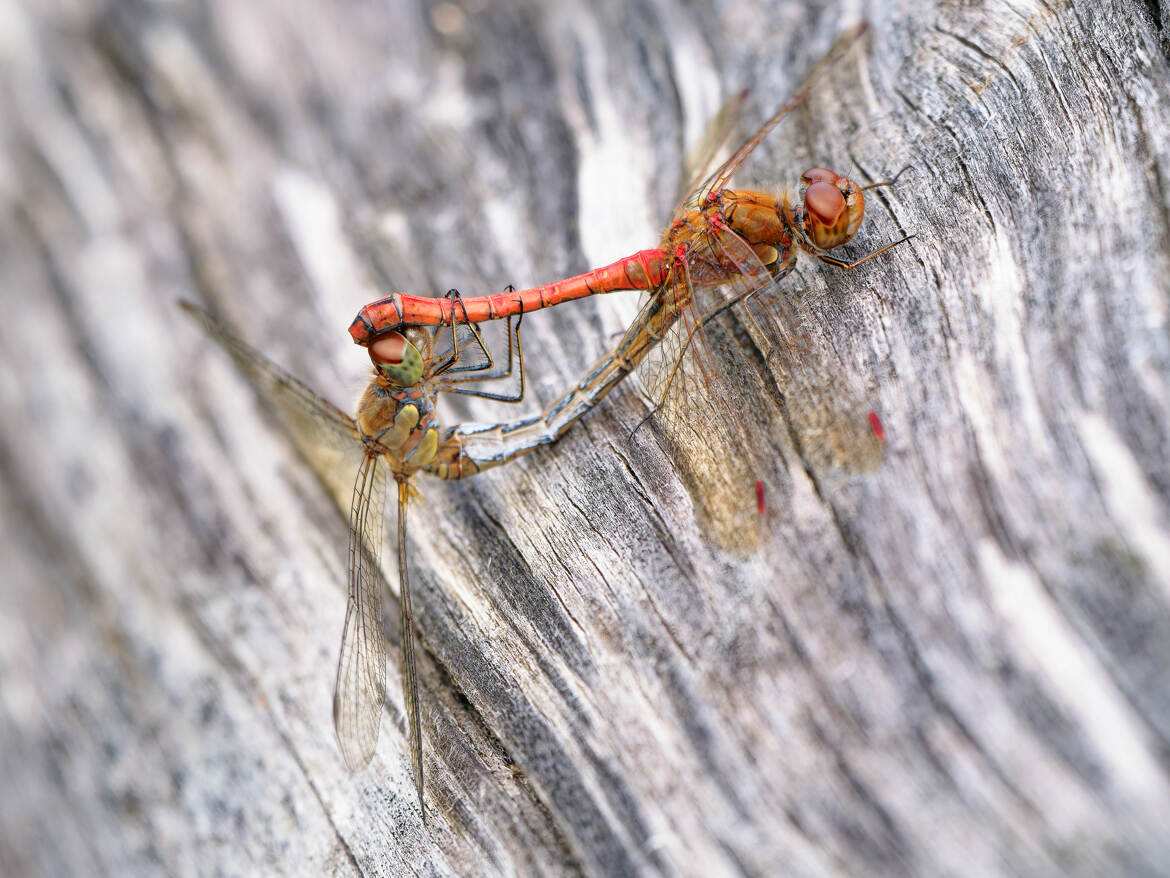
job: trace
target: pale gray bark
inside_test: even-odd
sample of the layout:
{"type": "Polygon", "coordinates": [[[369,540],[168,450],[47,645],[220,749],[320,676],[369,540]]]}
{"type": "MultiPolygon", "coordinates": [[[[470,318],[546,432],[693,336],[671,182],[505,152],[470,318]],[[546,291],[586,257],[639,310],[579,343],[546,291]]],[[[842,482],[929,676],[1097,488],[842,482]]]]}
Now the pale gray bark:
{"type": "MultiPolygon", "coordinates": [[[[1170,390],[1170,80],[1160,4],[1072,2],[837,4],[523,4],[147,3],[0,3],[4,109],[0,471],[5,515],[0,630],[0,873],[71,874],[1153,874],[1170,870],[1170,390]],[[742,450],[770,487],[760,547],[741,561],[708,539],[665,430],[651,425],[629,436],[646,409],[632,387],[621,388],[556,447],[462,483],[424,481],[410,521],[430,811],[424,828],[413,794],[396,682],[373,765],[355,777],[344,771],[329,719],[344,604],[344,517],[233,366],[174,306],[179,297],[205,302],[268,354],[344,408],[356,397],[365,362],[344,331],[359,306],[389,291],[485,293],[555,279],[654,244],[671,208],[685,154],[726,95],[751,87],[741,134],[772,112],[839,31],[861,15],[873,22],[868,39],[756,153],[741,181],[782,186],[815,164],[878,180],[911,165],[896,187],[875,192],[856,254],[911,232],[916,238],[850,275],[809,262],[787,282],[848,379],[872,394],[888,432],[883,466],[855,476],[826,473],[792,447],[775,387],[759,382],[757,420],[775,426],[742,450]]],[[[531,316],[524,328],[534,410],[577,377],[633,314],[632,295],[531,316]]],[[[447,411],[449,420],[516,415],[480,404],[447,411]]]]}

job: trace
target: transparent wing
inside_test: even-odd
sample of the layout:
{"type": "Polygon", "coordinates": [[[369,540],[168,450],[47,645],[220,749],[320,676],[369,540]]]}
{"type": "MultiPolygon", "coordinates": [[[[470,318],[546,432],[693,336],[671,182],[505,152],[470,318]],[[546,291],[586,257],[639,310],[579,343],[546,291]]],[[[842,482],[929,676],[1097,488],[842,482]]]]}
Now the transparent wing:
{"type": "MultiPolygon", "coordinates": [[[[740,274],[732,282],[714,290],[716,295],[697,299],[706,316],[743,302],[735,313],[747,327],[781,395],[785,417],[798,451],[809,466],[819,471],[862,472],[875,468],[883,459],[882,432],[874,401],[860,393],[845,367],[820,339],[819,326],[798,308],[797,289],[781,284],[788,271],[773,278],[748,245],[728,228],[716,228],[705,246],[719,248],[724,262],[738,265],[740,274]]],[[[707,335],[706,318],[699,319],[700,336],[707,335]]]]}
{"type": "Polygon", "coordinates": [[[727,252],[712,232],[702,234],[686,258],[676,261],[668,287],[658,294],[669,297],[678,313],[656,350],[649,353],[638,374],[653,406],[655,418],[665,429],[675,462],[688,485],[704,529],[722,548],[739,555],[750,555],[758,542],[759,520],[756,486],[762,468],[748,457],[755,438],[769,426],[756,420],[762,409],[757,403],[758,376],[753,376],[744,358],[746,340],[739,337],[728,309],[752,292],[774,281],[770,272],[741,240],[728,231],[727,236],[742,245],[727,252]],[[716,278],[730,279],[723,283],[713,283],[716,278]]]}
{"type": "Polygon", "coordinates": [[[875,402],[857,389],[849,372],[818,338],[820,329],[800,314],[792,290],[771,286],[750,299],[740,313],[750,330],[783,397],[785,414],[801,455],[810,467],[821,473],[856,473],[875,469],[884,460],[883,433],[875,402]]]}
{"type": "Polygon", "coordinates": [[[713,119],[708,123],[702,140],[684,159],[683,185],[676,196],[676,209],[686,204],[707,177],[716,157],[738,124],[749,92],[745,88],[727,100],[713,119]]]}
{"type": "Polygon", "coordinates": [[[655,409],[655,417],[668,428],[677,462],[685,463],[684,476],[694,482],[696,505],[708,531],[722,547],[743,555],[753,550],[759,526],[758,484],[770,469],[770,461],[751,461],[747,450],[759,445],[760,430],[774,430],[758,401],[766,391],[747,354],[754,346],[762,353],[767,371],[779,392],[788,433],[805,463],[819,471],[857,472],[872,469],[882,461],[881,429],[873,406],[866,405],[845,372],[815,339],[814,328],[800,317],[791,292],[777,285],[786,272],[775,277],[745,242],[730,230],[713,223],[677,265],[671,286],[658,294],[672,297],[679,314],[639,373],[655,409]]]}
{"type": "Polygon", "coordinates": [[[180,307],[203,327],[230,355],[280,422],[282,430],[292,441],[343,508],[351,486],[351,480],[364,453],[360,435],[353,418],[323,398],[244,342],[203,309],[188,302],[180,302],[180,307]]]}
{"type": "Polygon", "coordinates": [[[845,54],[864,34],[868,26],[868,22],[863,22],[842,33],[826,53],[805,76],[801,88],[767,120],[761,128],[750,138],[719,168],[706,180],[702,189],[704,193],[724,188],[747,157],[772,130],[791,112],[807,98],[813,87],[825,73],[838,63],[845,54]]]}
{"type": "Polygon", "coordinates": [[[713,221],[696,234],[685,255],[676,260],[666,284],[650,296],[663,296],[677,317],[654,354],[648,357],[640,376],[651,398],[659,404],[672,397],[679,405],[706,396],[717,396],[726,399],[731,408],[742,409],[750,402],[740,384],[726,376],[727,368],[719,364],[712,349],[710,324],[731,307],[773,283],[776,279],[746,243],[730,230],[713,221]]]}
{"type": "Polygon", "coordinates": [[[356,468],[357,477],[352,486],[349,527],[348,600],[334,699],[334,722],[344,761],[352,771],[367,765],[374,751],[385,697],[386,651],[379,565],[386,475],[377,457],[366,455],[354,420],[253,349],[198,306],[183,302],[180,306],[199,322],[230,354],[280,420],[285,431],[336,496],[342,469],[347,483],[356,468]]]}
{"type": "Polygon", "coordinates": [[[345,763],[351,771],[360,770],[368,764],[375,750],[382,711],[385,703],[387,647],[385,642],[381,578],[379,564],[385,482],[377,456],[367,456],[360,467],[354,484],[351,505],[349,545],[349,595],[338,666],[333,709],[335,730],[345,763]]]}
{"type": "Polygon", "coordinates": [[[412,763],[419,804],[424,814],[422,744],[417,677],[414,648],[414,623],[409,582],[406,547],[406,515],[409,486],[404,482],[398,482],[398,521],[397,542],[400,579],[400,628],[399,632],[401,681],[408,728],[412,763]]]}

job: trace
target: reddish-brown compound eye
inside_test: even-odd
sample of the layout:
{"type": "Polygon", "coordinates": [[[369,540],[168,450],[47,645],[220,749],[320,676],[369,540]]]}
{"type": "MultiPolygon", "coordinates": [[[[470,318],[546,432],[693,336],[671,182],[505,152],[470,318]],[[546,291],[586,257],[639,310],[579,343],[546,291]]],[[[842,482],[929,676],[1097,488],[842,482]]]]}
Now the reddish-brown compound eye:
{"type": "Polygon", "coordinates": [[[371,360],[380,365],[396,365],[402,362],[407,342],[403,336],[395,331],[379,337],[369,344],[368,350],[371,360]]]}
{"type": "Polygon", "coordinates": [[[813,168],[805,171],[801,178],[803,183],[810,184],[817,182],[821,182],[836,186],[839,175],[831,170],[824,168],[813,168]]]}
{"type": "Polygon", "coordinates": [[[828,169],[815,168],[807,171],[801,177],[807,185],[804,198],[805,213],[803,225],[806,232],[814,245],[824,251],[848,243],[857,232],[864,215],[864,194],[856,183],[828,169]]]}
{"type": "Polygon", "coordinates": [[[806,209],[817,224],[831,227],[835,225],[845,208],[845,200],[841,192],[827,181],[817,181],[809,185],[806,191],[804,200],[806,209]]]}
{"type": "Polygon", "coordinates": [[[423,377],[424,364],[418,349],[405,335],[397,332],[388,332],[372,341],[368,348],[369,355],[380,375],[398,386],[410,387],[419,383],[423,377]]]}

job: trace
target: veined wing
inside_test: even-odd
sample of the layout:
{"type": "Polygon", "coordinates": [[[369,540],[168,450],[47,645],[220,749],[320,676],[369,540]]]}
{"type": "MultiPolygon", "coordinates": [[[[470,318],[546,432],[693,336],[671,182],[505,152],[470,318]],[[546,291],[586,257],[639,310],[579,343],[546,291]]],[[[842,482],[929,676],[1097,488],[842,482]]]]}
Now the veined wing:
{"type": "Polygon", "coordinates": [[[707,126],[701,141],[685,158],[683,184],[676,196],[675,214],[686,208],[696,194],[701,191],[700,184],[708,177],[712,164],[739,122],[748,93],[748,89],[743,89],[727,100],[707,126]]]}
{"type": "Polygon", "coordinates": [[[280,421],[282,430],[307,460],[343,509],[348,498],[353,476],[364,454],[360,433],[352,417],[326,400],[243,341],[202,308],[188,302],[180,302],[180,307],[199,323],[230,355],[280,421]]]}
{"type": "Polygon", "coordinates": [[[344,470],[347,483],[356,469],[357,477],[352,486],[349,521],[348,602],[334,701],[334,721],[344,760],[351,771],[366,766],[374,751],[385,695],[386,652],[381,591],[383,587],[379,567],[386,474],[378,457],[366,454],[355,421],[238,338],[200,307],[184,302],[179,304],[211,334],[228,352],[280,419],[282,426],[336,497],[340,492],[337,486],[344,470]]]}
{"type": "Polygon", "coordinates": [[[875,401],[868,401],[856,387],[847,368],[818,340],[819,330],[800,314],[791,290],[771,286],[750,299],[740,313],[751,332],[784,399],[784,411],[800,453],[808,466],[821,473],[856,473],[875,469],[884,459],[883,432],[875,401]]]}
{"type": "MultiPolygon", "coordinates": [[[[738,275],[721,287],[698,288],[695,301],[707,316],[737,304],[737,319],[747,326],[782,397],[784,414],[797,449],[808,465],[819,471],[862,472],[875,468],[883,460],[882,433],[875,405],[866,403],[840,362],[817,340],[819,330],[799,312],[793,291],[780,284],[787,272],[773,278],[744,240],[728,228],[715,226],[706,236],[705,248],[720,251],[719,265],[738,265],[738,275]]],[[[728,389],[736,409],[749,408],[751,401],[735,395],[737,387],[728,389]]]]}
{"type": "Polygon", "coordinates": [[[360,467],[354,483],[351,506],[348,563],[349,596],[338,666],[333,708],[334,724],[344,761],[351,772],[365,768],[374,753],[385,699],[387,653],[383,621],[382,583],[377,560],[380,556],[385,480],[378,457],[368,454],[360,467]]]}
{"type": "Polygon", "coordinates": [[[743,556],[754,550],[759,524],[755,487],[770,469],[767,461],[751,461],[748,450],[757,445],[760,431],[775,430],[778,425],[769,424],[758,394],[766,391],[748,360],[751,346],[758,348],[783,400],[783,415],[797,452],[812,468],[853,472],[871,469],[882,460],[880,424],[870,406],[865,406],[844,372],[813,339],[812,327],[802,322],[789,292],[778,287],[778,281],[743,239],[727,228],[713,223],[675,266],[674,287],[660,293],[685,304],[656,351],[649,355],[639,375],[660,420],[667,427],[676,461],[688,482],[705,528],[723,548],[743,556]],[[728,320],[729,311],[737,305],[736,320],[728,320]],[[745,324],[755,339],[743,338],[745,324]]]}
{"type": "Polygon", "coordinates": [[[398,486],[398,513],[397,546],[400,581],[400,666],[402,687],[416,791],[425,822],[425,808],[423,794],[423,769],[421,731],[417,677],[414,649],[414,623],[409,582],[406,546],[406,512],[410,488],[407,482],[399,481],[398,486]]]}
{"type": "Polygon", "coordinates": [[[833,67],[867,30],[868,23],[863,21],[840,35],[833,45],[806,75],[800,89],[773,114],[755,134],[742,144],[734,154],[706,180],[701,188],[703,194],[724,188],[747,157],[759,144],[783,119],[806,99],[814,86],[828,69],[833,67]]]}
{"type": "MultiPolygon", "coordinates": [[[[351,772],[367,766],[375,751],[386,692],[386,646],[382,596],[383,586],[377,561],[380,551],[386,480],[378,457],[368,455],[354,484],[349,549],[349,599],[338,666],[333,709],[335,728],[343,758],[351,772]]],[[[406,551],[406,510],[410,489],[407,481],[398,482],[398,514],[397,547],[400,576],[399,629],[402,688],[416,792],[425,817],[421,729],[414,643],[414,626],[406,551]]]]}
{"type": "MultiPolygon", "coordinates": [[[[649,353],[638,374],[654,408],[655,417],[666,429],[672,456],[690,490],[701,525],[717,544],[736,555],[747,556],[754,550],[758,540],[759,522],[756,499],[756,481],[762,478],[748,451],[767,423],[755,423],[762,408],[757,402],[758,378],[744,361],[745,349],[727,315],[730,308],[754,290],[773,282],[772,275],[745,243],[729,231],[725,234],[742,245],[730,254],[721,248],[711,232],[702,233],[686,258],[677,259],[672,269],[671,286],[657,294],[665,297],[663,307],[678,309],[677,315],[656,350],[649,353]]],[[[646,307],[652,310],[657,304],[651,300],[646,307]]]]}

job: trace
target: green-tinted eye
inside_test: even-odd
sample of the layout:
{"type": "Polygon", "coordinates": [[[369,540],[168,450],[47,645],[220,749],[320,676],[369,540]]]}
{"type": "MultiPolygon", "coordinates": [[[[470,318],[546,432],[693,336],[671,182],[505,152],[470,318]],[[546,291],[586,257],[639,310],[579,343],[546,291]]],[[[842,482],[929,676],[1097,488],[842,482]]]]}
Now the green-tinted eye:
{"type": "Polygon", "coordinates": [[[422,378],[423,362],[418,349],[401,334],[396,332],[391,332],[376,339],[368,346],[369,354],[373,363],[386,378],[395,384],[405,387],[416,385],[422,378]]]}

